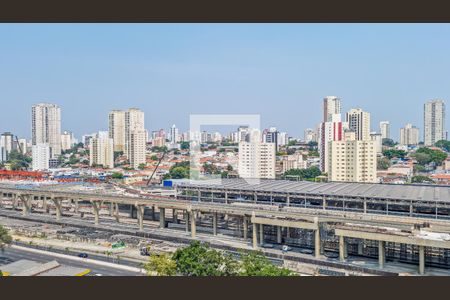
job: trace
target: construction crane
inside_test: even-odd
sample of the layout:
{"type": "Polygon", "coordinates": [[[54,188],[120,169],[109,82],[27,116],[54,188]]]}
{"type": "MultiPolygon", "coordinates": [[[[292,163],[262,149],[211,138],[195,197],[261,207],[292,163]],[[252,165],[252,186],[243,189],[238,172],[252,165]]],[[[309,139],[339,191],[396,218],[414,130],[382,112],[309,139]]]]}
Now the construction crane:
{"type": "Polygon", "coordinates": [[[19,148],[20,153],[24,153],[22,150],[22,148],[19,142],[18,137],[17,135],[15,136],[17,145],[19,148]]]}
{"type": "Polygon", "coordinates": [[[154,170],[150,176],[147,182],[147,186],[149,186],[151,181],[151,180],[156,172],[156,171],[158,168],[160,164],[164,158],[166,154],[168,151],[169,150],[164,150],[164,151],[160,159],[159,159],[157,164],[154,170]]]}

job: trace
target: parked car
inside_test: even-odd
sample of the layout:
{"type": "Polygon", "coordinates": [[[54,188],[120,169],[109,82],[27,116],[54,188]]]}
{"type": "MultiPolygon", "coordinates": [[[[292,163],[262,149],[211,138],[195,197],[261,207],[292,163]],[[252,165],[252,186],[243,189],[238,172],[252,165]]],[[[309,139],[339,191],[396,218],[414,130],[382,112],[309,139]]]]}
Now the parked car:
{"type": "Polygon", "coordinates": [[[80,253],[79,252],[78,257],[83,258],[87,258],[88,256],[88,254],[86,253],[80,253]]]}

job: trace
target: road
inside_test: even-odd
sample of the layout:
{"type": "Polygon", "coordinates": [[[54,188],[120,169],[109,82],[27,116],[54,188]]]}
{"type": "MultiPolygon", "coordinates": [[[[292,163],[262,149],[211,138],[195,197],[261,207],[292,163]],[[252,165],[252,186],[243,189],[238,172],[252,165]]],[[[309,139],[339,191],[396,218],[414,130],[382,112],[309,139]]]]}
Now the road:
{"type": "Polygon", "coordinates": [[[23,259],[31,260],[44,263],[54,260],[58,261],[60,264],[75,267],[90,269],[91,271],[90,275],[99,274],[106,276],[138,276],[142,274],[133,272],[95,264],[75,261],[68,259],[57,257],[52,256],[50,252],[47,254],[34,253],[23,250],[6,247],[4,252],[0,254],[0,270],[1,266],[9,263],[23,259]]]}

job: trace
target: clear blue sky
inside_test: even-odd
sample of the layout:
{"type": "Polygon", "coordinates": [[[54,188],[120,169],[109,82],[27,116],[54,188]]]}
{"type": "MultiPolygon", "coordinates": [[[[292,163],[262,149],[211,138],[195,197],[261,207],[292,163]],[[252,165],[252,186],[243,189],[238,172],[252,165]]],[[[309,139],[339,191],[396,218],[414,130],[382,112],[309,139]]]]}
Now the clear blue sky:
{"type": "Polygon", "coordinates": [[[427,99],[440,98],[446,100],[448,113],[450,105],[450,24],[10,24],[0,24],[0,131],[11,131],[20,136],[31,137],[31,104],[43,101],[59,104],[62,109],[62,129],[73,131],[78,138],[83,134],[107,129],[107,114],[109,110],[138,107],[146,112],[146,129],[169,128],[174,123],[183,130],[188,129],[189,113],[259,113],[264,127],[275,126],[293,136],[302,137],[304,128],[315,126],[321,119],[322,98],[327,95],[337,95],[343,100],[343,113],[352,107],[360,107],[372,113],[372,129],[378,131],[379,120],[390,120],[393,137],[397,138],[400,127],[409,121],[423,130],[423,104],[427,99]]]}

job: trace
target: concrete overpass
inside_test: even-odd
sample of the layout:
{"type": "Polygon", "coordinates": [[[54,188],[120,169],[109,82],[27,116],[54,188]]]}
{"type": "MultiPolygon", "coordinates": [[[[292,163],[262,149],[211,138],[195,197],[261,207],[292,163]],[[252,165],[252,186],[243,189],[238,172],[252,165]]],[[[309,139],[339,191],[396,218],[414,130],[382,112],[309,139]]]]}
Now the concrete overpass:
{"type": "MultiPolygon", "coordinates": [[[[60,220],[65,211],[72,210],[76,213],[80,213],[80,205],[88,205],[97,225],[101,222],[101,212],[107,211],[109,215],[115,217],[116,222],[120,222],[119,211],[119,205],[126,205],[132,207],[136,212],[137,228],[143,229],[145,209],[151,208],[153,212],[158,208],[160,228],[166,228],[169,221],[176,223],[185,222],[186,231],[190,231],[192,239],[196,237],[197,225],[197,220],[205,216],[211,218],[212,233],[217,236],[218,230],[218,218],[226,216],[232,216],[238,219],[243,229],[243,238],[248,239],[248,232],[252,233],[253,248],[258,249],[270,235],[271,230],[275,229],[276,243],[280,244],[293,239],[289,234],[296,229],[308,231],[313,235],[313,241],[314,255],[318,258],[323,255],[325,238],[321,237],[321,229],[324,224],[331,227],[339,241],[343,236],[347,239],[359,239],[381,241],[376,232],[366,232],[357,236],[351,231],[343,231],[346,224],[350,222],[360,224],[362,229],[366,226],[384,227],[390,226],[400,230],[409,230],[413,227],[425,227],[428,231],[441,232],[450,232],[450,221],[439,219],[428,219],[406,216],[387,215],[375,213],[333,210],[299,207],[293,207],[256,203],[236,203],[207,201],[203,199],[188,200],[178,197],[168,197],[154,196],[145,198],[101,193],[81,192],[40,188],[19,187],[0,185],[0,208],[21,208],[24,215],[28,215],[37,210],[47,213],[54,211],[56,219],[60,220]],[[168,214],[172,219],[166,218],[168,214]]],[[[436,247],[440,245],[434,244],[427,247],[436,247]]],[[[396,242],[406,242],[399,238],[396,242]]]]}

